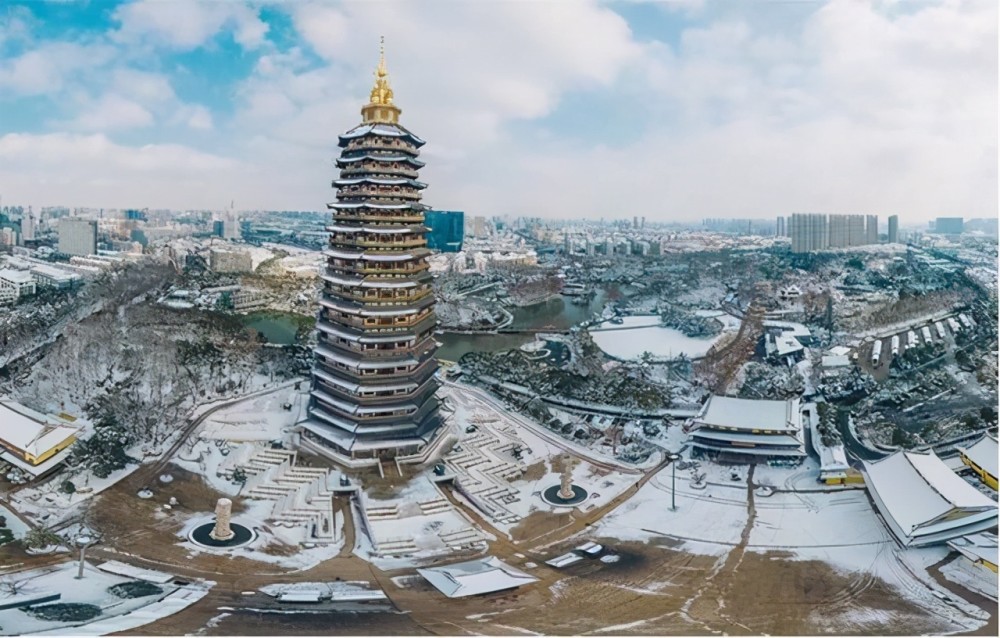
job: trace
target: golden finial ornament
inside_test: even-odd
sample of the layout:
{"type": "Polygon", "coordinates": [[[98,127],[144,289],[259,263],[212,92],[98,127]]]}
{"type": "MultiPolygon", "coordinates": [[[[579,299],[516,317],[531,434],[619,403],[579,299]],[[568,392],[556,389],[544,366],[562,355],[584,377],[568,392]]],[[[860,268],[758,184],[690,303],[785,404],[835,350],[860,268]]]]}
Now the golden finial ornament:
{"type": "Polygon", "coordinates": [[[397,123],[401,110],[393,104],[393,92],[389,84],[387,67],[385,62],[384,41],[384,36],[380,36],[380,51],[379,62],[374,74],[375,82],[370,94],[369,103],[362,108],[363,122],[368,123],[397,123]]]}

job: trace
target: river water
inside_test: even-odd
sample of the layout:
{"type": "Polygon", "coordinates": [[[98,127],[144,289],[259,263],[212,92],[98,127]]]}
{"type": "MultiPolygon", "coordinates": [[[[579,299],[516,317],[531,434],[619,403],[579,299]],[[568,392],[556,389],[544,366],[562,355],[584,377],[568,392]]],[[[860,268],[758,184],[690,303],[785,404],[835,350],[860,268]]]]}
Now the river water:
{"type": "MultiPolygon", "coordinates": [[[[541,303],[529,306],[509,309],[513,316],[513,321],[509,329],[536,332],[567,330],[573,326],[590,319],[597,313],[601,312],[609,296],[605,290],[598,289],[593,297],[585,304],[575,304],[570,302],[570,298],[557,297],[541,303]]],[[[446,332],[435,335],[437,339],[442,345],[436,354],[439,358],[448,361],[458,361],[466,352],[477,351],[493,352],[514,349],[535,339],[533,334],[462,334],[446,332]]]]}
{"type": "Polygon", "coordinates": [[[268,343],[283,345],[295,344],[300,318],[287,313],[267,311],[250,313],[241,317],[244,325],[254,329],[261,333],[268,343]]]}

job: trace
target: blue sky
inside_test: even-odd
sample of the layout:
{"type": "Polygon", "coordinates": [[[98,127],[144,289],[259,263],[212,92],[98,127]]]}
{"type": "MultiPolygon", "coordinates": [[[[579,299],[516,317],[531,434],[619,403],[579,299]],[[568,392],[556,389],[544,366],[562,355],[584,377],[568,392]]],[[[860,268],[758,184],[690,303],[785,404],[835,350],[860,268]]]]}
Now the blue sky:
{"type": "Polygon", "coordinates": [[[992,216],[997,209],[997,9],[994,0],[666,1],[541,0],[215,1],[164,0],[6,1],[0,8],[0,194],[5,204],[217,209],[235,200],[238,208],[321,209],[330,198],[337,135],[357,123],[377,60],[379,35],[385,35],[390,75],[405,125],[424,137],[428,204],[478,214],[518,213],[551,217],[610,217],[642,214],[652,219],[696,219],[707,216],[769,217],[803,211],[897,214],[914,224],[939,215],[992,216]]]}

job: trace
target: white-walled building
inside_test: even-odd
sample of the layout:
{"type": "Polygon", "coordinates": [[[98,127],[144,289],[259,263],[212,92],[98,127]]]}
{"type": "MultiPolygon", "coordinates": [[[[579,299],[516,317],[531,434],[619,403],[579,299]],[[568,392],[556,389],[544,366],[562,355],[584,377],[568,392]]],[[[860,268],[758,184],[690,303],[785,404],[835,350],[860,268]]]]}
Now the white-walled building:
{"type": "Polygon", "coordinates": [[[34,294],[36,290],[35,280],[29,272],[18,270],[8,269],[0,270],[0,287],[7,290],[5,298],[12,298],[15,302],[20,298],[26,295],[34,294]]]}

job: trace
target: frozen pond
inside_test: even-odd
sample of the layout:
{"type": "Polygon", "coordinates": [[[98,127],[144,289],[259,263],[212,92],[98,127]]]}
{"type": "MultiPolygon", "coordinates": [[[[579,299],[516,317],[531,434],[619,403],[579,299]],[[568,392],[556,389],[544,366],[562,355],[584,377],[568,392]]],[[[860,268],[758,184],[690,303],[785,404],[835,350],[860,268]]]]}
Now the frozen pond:
{"type": "MultiPolygon", "coordinates": [[[[723,333],[707,339],[688,337],[678,330],[660,326],[660,318],[656,316],[624,316],[622,324],[603,323],[601,327],[589,330],[596,345],[609,356],[622,360],[637,359],[646,351],[658,358],[675,358],[682,353],[692,359],[703,357],[714,343],[721,337],[723,333]]],[[[719,316],[720,321],[726,316],[719,316]]]]}

